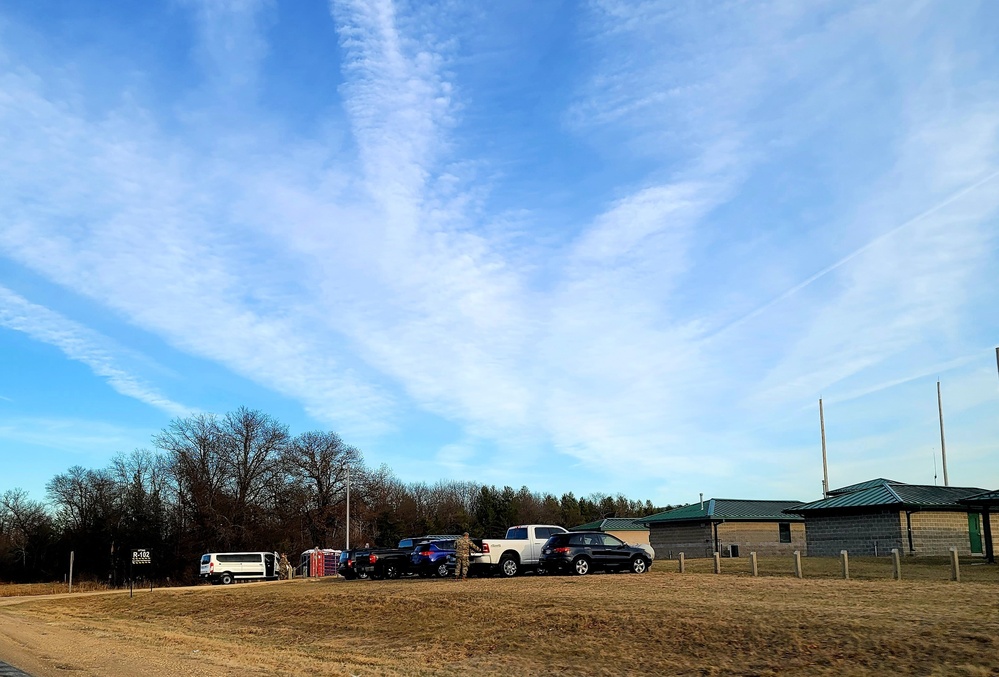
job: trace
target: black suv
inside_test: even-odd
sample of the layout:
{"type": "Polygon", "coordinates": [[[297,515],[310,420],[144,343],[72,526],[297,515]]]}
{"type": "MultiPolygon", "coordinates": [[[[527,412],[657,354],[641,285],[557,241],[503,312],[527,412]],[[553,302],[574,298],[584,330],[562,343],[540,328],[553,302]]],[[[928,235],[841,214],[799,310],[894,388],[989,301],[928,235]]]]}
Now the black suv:
{"type": "Polygon", "coordinates": [[[630,571],[636,573],[644,573],[653,565],[649,556],[642,548],[629,545],[614,536],[600,532],[570,532],[551,536],[543,546],[539,562],[539,573],[552,573],[566,571],[579,575],[585,575],[595,570],[614,571],[630,571]]]}

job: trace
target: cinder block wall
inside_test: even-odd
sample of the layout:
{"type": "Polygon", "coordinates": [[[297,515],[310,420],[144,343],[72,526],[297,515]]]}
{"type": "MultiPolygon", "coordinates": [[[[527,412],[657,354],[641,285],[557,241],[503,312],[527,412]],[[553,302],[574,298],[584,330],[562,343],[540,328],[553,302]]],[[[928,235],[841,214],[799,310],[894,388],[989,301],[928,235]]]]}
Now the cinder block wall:
{"type": "MultiPolygon", "coordinates": [[[[967,512],[949,512],[923,511],[912,513],[911,518],[914,554],[918,556],[931,556],[948,555],[951,547],[957,547],[960,555],[971,555],[971,548],[967,512]]],[[[984,533],[982,533],[984,551],[984,533]]],[[[993,541],[996,534],[993,530],[993,541]]],[[[903,512],[902,519],[906,518],[903,512]]]]}
{"type": "Polygon", "coordinates": [[[796,549],[804,555],[807,551],[805,524],[800,522],[790,522],[791,543],[780,543],[778,522],[726,522],[718,525],[718,532],[720,551],[725,555],[728,551],[728,545],[738,545],[741,557],[748,556],[753,550],[759,555],[791,555],[796,549]]]}
{"type": "Polygon", "coordinates": [[[888,556],[892,548],[898,548],[902,554],[909,552],[904,546],[905,516],[895,509],[874,513],[851,515],[827,516],[806,516],[805,528],[808,556],[838,556],[841,550],[847,550],[852,554],[860,556],[875,556],[875,543],[877,543],[877,555],[888,556]]]}
{"type": "Polygon", "coordinates": [[[712,535],[710,524],[706,523],[696,523],[660,525],[650,524],[649,541],[655,551],[657,559],[677,558],[680,552],[684,552],[686,558],[710,557],[713,552],[712,535]]]}

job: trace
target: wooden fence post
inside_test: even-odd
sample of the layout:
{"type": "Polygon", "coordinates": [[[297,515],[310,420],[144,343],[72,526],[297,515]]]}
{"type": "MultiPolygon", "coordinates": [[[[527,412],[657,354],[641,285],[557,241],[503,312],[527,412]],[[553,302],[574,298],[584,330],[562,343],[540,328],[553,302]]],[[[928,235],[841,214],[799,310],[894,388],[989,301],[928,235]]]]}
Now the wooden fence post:
{"type": "Polygon", "coordinates": [[[958,555],[958,551],[956,547],[951,547],[950,549],[951,561],[951,580],[953,581],[960,582],[960,568],[958,555]]]}
{"type": "Polygon", "coordinates": [[[795,576],[800,579],[803,578],[803,574],[801,562],[801,556],[800,551],[796,550],[793,554],[794,558],[794,568],[795,576]]]}
{"type": "Polygon", "coordinates": [[[716,551],[714,554],[714,574],[720,574],[721,572],[720,553],[716,551]]]}
{"type": "Polygon", "coordinates": [[[902,576],[901,571],[901,562],[899,550],[896,548],[891,550],[893,561],[893,578],[896,580],[901,580],[902,576]]]}
{"type": "Polygon", "coordinates": [[[678,554],[679,568],[679,573],[685,573],[685,555],[682,551],[678,554]]]}
{"type": "Polygon", "coordinates": [[[750,553],[751,571],[753,577],[758,577],[758,569],[757,554],[755,551],[750,553]]]}
{"type": "Polygon", "coordinates": [[[841,550],[842,575],[843,579],[849,579],[849,565],[848,550],[841,550]]]}

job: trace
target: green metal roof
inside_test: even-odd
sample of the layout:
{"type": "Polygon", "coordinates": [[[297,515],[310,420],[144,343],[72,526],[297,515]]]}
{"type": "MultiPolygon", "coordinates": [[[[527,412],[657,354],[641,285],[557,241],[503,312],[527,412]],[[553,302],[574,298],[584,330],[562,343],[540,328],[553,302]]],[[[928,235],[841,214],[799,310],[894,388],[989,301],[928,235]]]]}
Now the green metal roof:
{"type": "Polygon", "coordinates": [[[970,496],[969,496],[958,501],[963,504],[986,505],[999,505],[999,490],[996,490],[970,496]]]}
{"type": "Polygon", "coordinates": [[[932,508],[959,507],[958,500],[983,493],[983,489],[964,487],[946,487],[922,485],[913,485],[887,480],[877,480],[875,484],[865,489],[837,495],[832,495],[828,498],[794,507],[789,511],[802,514],[824,511],[848,510],[871,507],[888,506],[919,508],[932,508]]]}
{"type": "Polygon", "coordinates": [[[902,484],[893,480],[882,478],[878,478],[836,489],[831,490],[828,492],[830,496],[835,496],[859,491],[879,486],[885,483],[892,484],[902,484]]]}
{"type": "Polygon", "coordinates": [[[573,531],[646,531],[648,527],[641,523],[637,523],[635,518],[607,518],[572,527],[568,530],[573,531]]]}
{"type": "Polygon", "coordinates": [[[801,517],[784,513],[786,509],[802,505],[797,501],[789,501],[730,499],[718,498],[659,513],[638,519],[648,525],[668,522],[693,521],[803,521],[801,517]]]}

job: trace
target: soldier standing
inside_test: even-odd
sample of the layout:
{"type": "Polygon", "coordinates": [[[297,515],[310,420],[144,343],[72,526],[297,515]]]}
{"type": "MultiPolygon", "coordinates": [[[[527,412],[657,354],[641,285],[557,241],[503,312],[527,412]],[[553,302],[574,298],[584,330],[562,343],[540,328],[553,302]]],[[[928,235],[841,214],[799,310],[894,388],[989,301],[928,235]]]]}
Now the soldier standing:
{"type": "Polygon", "coordinates": [[[472,542],[469,537],[469,533],[465,531],[461,538],[455,540],[455,554],[456,558],[455,575],[455,580],[466,580],[469,568],[470,551],[481,552],[481,549],[472,542]]]}
{"type": "Polygon", "coordinates": [[[290,563],[285,553],[281,553],[280,557],[279,566],[279,578],[282,580],[288,580],[291,567],[290,563]]]}

